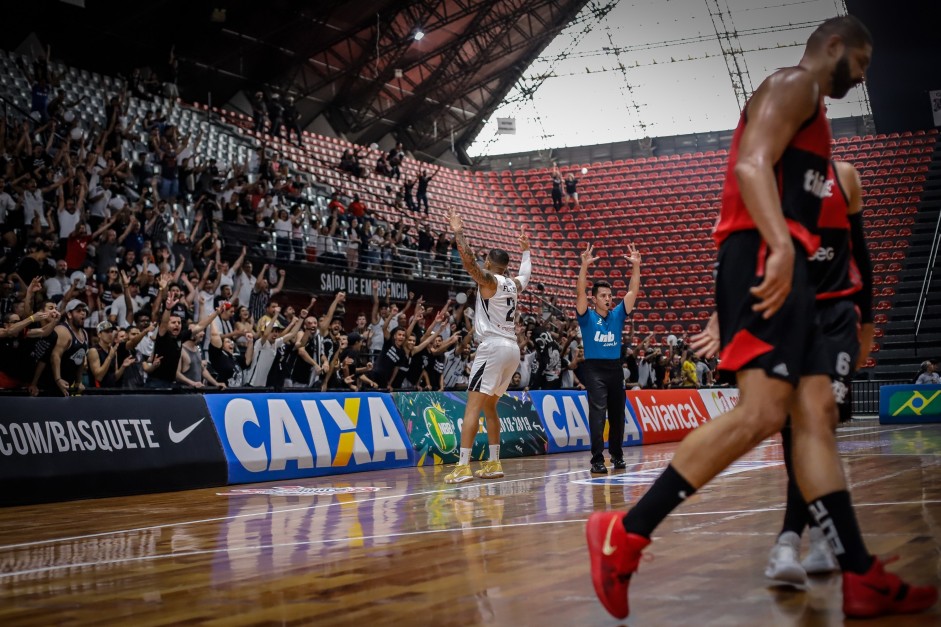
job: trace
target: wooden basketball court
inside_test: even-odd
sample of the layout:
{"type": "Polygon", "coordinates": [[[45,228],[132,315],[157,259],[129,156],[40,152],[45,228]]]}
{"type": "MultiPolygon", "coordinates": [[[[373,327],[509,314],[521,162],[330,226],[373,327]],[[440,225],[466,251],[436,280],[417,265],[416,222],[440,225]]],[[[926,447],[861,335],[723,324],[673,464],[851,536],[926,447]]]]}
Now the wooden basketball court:
{"type": "MultiPolygon", "coordinates": [[[[628,508],[670,459],[675,444],[626,449],[629,470],[590,480],[587,453],[505,460],[505,479],[459,486],[444,485],[445,467],[394,470],[289,482],[308,490],[284,489],[281,483],[0,509],[0,625],[102,624],[315,625],[617,625],[593,596],[584,537],[584,521],[593,510],[628,508]],[[288,494],[228,494],[244,488],[273,489],[276,485],[288,494]],[[311,488],[377,489],[370,491],[309,494],[311,488]]],[[[785,476],[778,444],[770,440],[682,506],[659,530],[631,587],[631,625],[842,625],[839,576],[814,580],[807,591],[768,588],[762,574],[783,514],[785,476]]],[[[900,555],[893,567],[912,581],[939,584],[939,548],[941,544],[941,426],[880,426],[873,420],[856,420],[837,434],[864,534],[873,553],[900,555]]],[[[929,614],[872,621],[868,625],[940,625],[941,611],[936,606],[929,614]]]]}

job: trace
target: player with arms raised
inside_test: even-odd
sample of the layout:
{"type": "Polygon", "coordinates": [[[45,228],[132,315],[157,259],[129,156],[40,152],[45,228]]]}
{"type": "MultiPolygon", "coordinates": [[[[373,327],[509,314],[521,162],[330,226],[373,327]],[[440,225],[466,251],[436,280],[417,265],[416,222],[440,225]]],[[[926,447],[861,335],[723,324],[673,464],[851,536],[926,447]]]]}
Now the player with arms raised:
{"type": "Polygon", "coordinates": [[[530,281],[531,265],[528,236],[521,230],[519,241],[522,252],[519,275],[513,279],[505,276],[509,262],[509,252],[498,248],[490,249],[483,266],[478,265],[476,257],[465,237],[461,217],[453,207],[448,215],[464,268],[478,285],[474,326],[476,337],[480,342],[472,367],[468,387],[468,396],[461,433],[460,463],[445,478],[446,483],[455,484],[473,480],[474,474],[480,478],[498,478],[504,475],[499,457],[500,443],[500,424],[496,408],[499,398],[505,393],[521,359],[515,329],[517,298],[530,281]],[[478,429],[481,410],[485,415],[489,447],[489,458],[476,473],[471,473],[469,465],[471,452],[478,429]]]}

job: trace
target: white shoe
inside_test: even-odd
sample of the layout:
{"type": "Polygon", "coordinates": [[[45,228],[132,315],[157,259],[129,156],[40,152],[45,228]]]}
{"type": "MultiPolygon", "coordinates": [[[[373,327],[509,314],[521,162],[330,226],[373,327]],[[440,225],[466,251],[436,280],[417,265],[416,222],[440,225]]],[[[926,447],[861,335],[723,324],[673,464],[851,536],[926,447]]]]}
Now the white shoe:
{"type": "Polygon", "coordinates": [[[764,575],[775,583],[800,587],[807,586],[807,574],[803,567],[798,560],[801,537],[791,531],[781,534],[770,554],[768,565],[764,575]]]}
{"type": "Polygon", "coordinates": [[[832,551],[830,544],[819,527],[810,527],[809,535],[810,541],[810,549],[807,555],[801,563],[807,574],[826,574],[839,571],[839,565],[832,551]]]}

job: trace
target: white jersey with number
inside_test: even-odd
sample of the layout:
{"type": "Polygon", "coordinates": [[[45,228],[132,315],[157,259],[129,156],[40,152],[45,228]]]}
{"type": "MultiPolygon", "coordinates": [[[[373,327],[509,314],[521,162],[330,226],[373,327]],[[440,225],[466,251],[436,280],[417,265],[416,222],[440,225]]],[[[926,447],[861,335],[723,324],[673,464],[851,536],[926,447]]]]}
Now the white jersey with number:
{"type": "Polygon", "coordinates": [[[491,339],[501,339],[516,343],[515,320],[518,294],[516,284],[513,280],[501,275],[493,275],[497,283],[496,292],[490,299],[483,299],[479,288],[477,292],[477,301],[474,322],[476,340],[482,342],[491,339]]]}

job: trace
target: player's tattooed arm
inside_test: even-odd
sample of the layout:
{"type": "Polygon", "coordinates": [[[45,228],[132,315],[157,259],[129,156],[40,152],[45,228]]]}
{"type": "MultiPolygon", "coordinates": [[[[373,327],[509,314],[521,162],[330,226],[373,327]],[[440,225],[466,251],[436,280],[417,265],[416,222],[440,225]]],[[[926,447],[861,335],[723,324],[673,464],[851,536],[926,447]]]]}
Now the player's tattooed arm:
{"type": "Polygon", "coordinates": [[[492,289],[496,289],[496,280],[491,272],[483,268],[478,264],[473,250],[467,241],[463,231],[463,225],[461,217],[453,207],[448,214],[451,227],[455,235],[455,240],[464,268],[475,282],[480,286],[492,289]]]}
{"type": "Polygon", "coordinates": [[[477,263],[476,256],[466,239],[463,232],[456,232],[456,238],[459,252],[465,269],[474,281],[479,285],[494,288],[496,287],[496,281],[492,273],[482,267],[477,263]]]}

